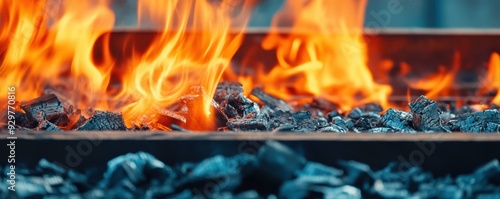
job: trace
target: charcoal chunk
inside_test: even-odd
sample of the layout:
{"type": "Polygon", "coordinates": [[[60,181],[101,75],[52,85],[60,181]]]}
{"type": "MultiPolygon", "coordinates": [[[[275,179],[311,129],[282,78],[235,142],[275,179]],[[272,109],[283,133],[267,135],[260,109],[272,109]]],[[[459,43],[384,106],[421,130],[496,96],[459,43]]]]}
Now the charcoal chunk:
{"type": "Polygon", "coordinates": [[[463,116],[460,117],[460,131],[465,132],[476,132],[474,133],[483,132],[499,132],[498,126],[500,119],[500,113],[498,110],[490,109],[491,110],[487,110],[463,116]]]}
{"type": "Polygon", "coordinates": [[[361,118],[364,114],[364,113],[360,108],[356,108],[352,110],[351,110],[348,115],[349,118],[353,119],[357,119],[361,118]]]}
{"type": "Polygon", "coordinates": [[[436,102],[425,97],[425,96],[421,96],[409,104],[409,106],[412,112],[412,123],[414,128],[421,131],[441,131],[441,120],[440,115],[441,113],[437,106],[436,102]]]}
{"type": "Polygon", "coordinates": [[[44,121],[41,121],[36,129],[36,130],[41,131],[52,132],[63,131],[60,128],[51,122],[46,120],[42,120],[44,121]]]}
{"type": "Polygon", "coordinates": [[[289,148],[277,142],[272,141],[268,141],[259,151],[257,155],[257,161],[259,172],[263,176],[267,176],[265,180],[275,184],[280,184],[285,181],[290,179],[304,167],[306,160],[302,157],[296,154],[289,148]]]}
{"type": "Polygon", "coordinates": [[[366,189],[372,186],[374,182],[373,173],[370,167],[367,165],[363,163],[355,161],[339,161],[339,165],[343,167],[347,174],[347,175],[344,180],[345,180],[346,184],[353,185],[356,187],[363,188],[361,189],[366,189]]]}
{"type": "Polygon", "coordinates": [[[215,93],[214,98],[215,101],[220,104],[230,95],[235,94],[240,95],[238,94],[243,94],[243,85],[237,82],[228,82],[224,81],[218,83],[215,93]]]}
{"type": "Polygon", "coordinates": [[[59,114],[64,113],[64,108],[62,102],[53,94],[49,94],[29,101],[23,102],[20,105],[22,109],[26,112],[27,116],[36,119],[40,111],[43,111],[46,115],[59,114]]]}
{"type": "Polygon", "coordinates": [[[396,130],[392,128],[384,127],[374,127],[376,128],[372,128],[367,131],[367,132],[374,133],[386,133],[397,132],[400,130],[396,130]]]}
{"type": "Polygon", "coordinates": [[[256,97],[261,100],[264,104],[270,107],[270,108],[285,111],[292,111],[292,107],[282,100],[268,94],[263,91],[262,89],[258,88],[254,88],[251,92],[250,94],[256,97]]]}
{"type": "Polygon", "coordinates": [[[230,120],[227,124],[228,129],[234,131],[259,131],[257,130],[265,131],[269,130],[269,124],[267,120],[265,119],[255,118],[252,118],[248,119],[234,119],[230,120]]]}
{"type": "Polygon", "coordinates": [[[127,129],[124,122],[122,115],[119,113],[114,113],[107,111],[95,111],[88,121],[78,128],[78,130],[84,131],[101,130],[125,130],[127,129]]]}
{"type": "Polygon", "coordinates": [[[411,114],[408,113],[403,111],[397,110],[391,108],[386,111],[386,112],[383,116],[379,121],[382,126],[391,128],[399,131],[406,132],[412,132],[414,131],[410,126],[409,122],[410,123],[412,122],[412,118],[411,114]]]}
{"type": "Polygon", "coordinates": [[[260,111],[258,105],[254,102],[241,94],[234,93],[230,95],[229,95],[227,99],[227,104],[232,106],[232,107],[236,109],[237,112],[240,117],[244,117],[249,114],[251,113],[255,113],[260,114],[260,111]]]}
{"type": "Polygon", "coordinates": [[[161,162],[151,155],[147,153],[141,152],[136,153],[131,153],[117,157],[113,159],[108,162],[108,168],[104,175],[104,180],[100,183],[106,188],[111,188],[124,185],[124,183],[130,183],[135,186],[139,186],[143,183],[153,183],[154,180],[161,181],[172,180],[175,176],[171,168],[161,162]]]}
{"type": "Polygon", "coordinates": [[[320,163],[312,162],[307,162],[304,167],[298,174],[298,176],[330,176],[328,177],[341,176],[343,173],[343,171],[335,168],[324,165],[320,163]]]}

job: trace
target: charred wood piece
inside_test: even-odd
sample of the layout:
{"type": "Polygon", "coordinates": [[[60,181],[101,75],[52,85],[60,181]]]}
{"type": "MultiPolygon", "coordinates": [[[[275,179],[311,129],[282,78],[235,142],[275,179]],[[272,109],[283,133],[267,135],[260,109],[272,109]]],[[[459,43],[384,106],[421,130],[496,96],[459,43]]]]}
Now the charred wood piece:
{"type": "Polygon", "coordinates": [[[41,131],[52,132],[62,131],[58,126],[49,121],[45,120],[44,120],[40,122],[37,128],[36,129],[37,131],[41,131]]]}
{"type": "Polygon", "coordinates": [[[250,94],[256,97],[261,100],[264,104],[270,107],[270,108],[285,111],[292,111],[292,107],[289,105],[284,101],[266,93],[261,89],[259,88],[254,88],[251,92],[250,94]]]}
{"type": "Polygon", "coordinates": [[[64,108],[62,102],[53,94],[49,94],[29,101],[23,102],[21,102],[20,106],[25,112],[27,116],[33,118],[33,119],[37,119],[39,112],[43,110],[46,115],[59,114],[64,113],[64,108]]]}
{"type": "Polygon", "coordinates": [[[412,121],[413,127],[417,129],[423,131],[441,131],[441,120],[440,116],[441,112],[438,107],[436,102],[425,97],[425,96],[421,96],[409,104],[412,114],[412,121]]]}
{"type": "Polygon", "coordinates": [[[244,117],[249,114],[251,113],[255,113],[260,114],[260,110],[258,105],[256,103],[244,96],[240,93],[234,93],[230,95],[229,95],[227,99],[227,104],[230,105],[235,108],[237,112],[240,117],[244,117]]]}
{"type": "Polygon", "coordinates": [[[412,115],[406,112],[389,108],[380,120],[379,122],[382,126],[394,129],[399,131],[406,132],[413,132],[416,130],[413,130],[410,126],[411,121],[412,123],[412,115]]]}
{"type": "Polygon", "coordinates": [[[234,94],[234,93],[239,94],[243,94],[243,88],[241,84],[237,82],[220,82],[217,86],[214,97],[214,99],[217,103],[222,104],[223,101],[226,100],[228,96],[234,94]]]}
{"type": "Polygon", "coordinates": [[[95,111],[88,121],[78,128],[78,130],[82,131],[103,130],[125,130],[127,129],[124,122],[122,115],[119,113],[114,113],[106,111],[95,111]]]}
{"type": "Polygon", "coordinates": [[[230,120],[227,124],[228,129],[234,131],[254,131],[258,130],[265,131],[269,130],[269,124],[267,120],[265,119],[261,119],[254,118],[250,119],[238,119],[230,120]]]}
{"type": "Polygon", "coordinates": [[[465,132],[475,132],[473,133],[482,132],[500,132],[500,129],[498,128],[500,121],[500,113],[499,111],[494,109],[489,109],[491,110],[487,110],[480,112],[478,112],[464,116],[458,117],[461,119],[460,122],[460,131],[465,132]]]}

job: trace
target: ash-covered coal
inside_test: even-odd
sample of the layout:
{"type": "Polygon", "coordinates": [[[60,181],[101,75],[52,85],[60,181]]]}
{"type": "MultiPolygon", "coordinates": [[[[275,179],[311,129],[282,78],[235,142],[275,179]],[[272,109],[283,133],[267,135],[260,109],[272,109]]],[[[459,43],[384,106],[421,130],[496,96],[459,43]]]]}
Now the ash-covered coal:
{"type": "MultiPolygon", "coordinates": [[[[110,160],[104,173],[100,173],[96,179],[91,175],[64,168],[43,159],[33,168],[19,167],[16,171],[16,192],[0,190],[0,198],[159,198],[500,198],[500,165],[498,160],[492,160],[470,173],[451,177],[437,177],[417,166],[400,168],[399,164],[395,162],[380,170],[374,170],[368,165],[361,162],[339,160],[337,167],[309,161],[281,143],[271,141],[266,143],[254,155],[243,153],[231,157],[217,156],[210,157],[198,162],[189,162],[167,165],[150,154],[142,152],[126,154],[110,160]]],[[[0,186],[6,187],[8,182],[5,174],[0,177],[0,186]]],[[[99,171],[99,169],[88,168],[89,171],[99,171]]]]}
{"type": "MultiPolygon", "coordinates": [[[[76,110],[72,107],[64,108],[55,95],[49,95],[21,103],[24,112],[15,112],[18,128],[50,132],[66,130],[147,130],[151,129],[168,131],[177,129],[185,124],[203,124],[214,130],[237,132],[244,131],[286,132],[309,133],[339,133],[354,132],[387,133],[446,132],[489,133],[500,132],[500,107],[491,103],[488,109],[479,110],[470,105],[459,107],[453,101],[447,100],[437,102],[422,96],[409,103],[407,111],[390,108],[384,112],[381,106],[375,103],[369,103],[353,109],[348,112],[341,111],[338,105],[322,99],[316,98],[309,103],[298,106],[293,106],[259,88],[254,88],[248,97],[244,95],[242,85],[234,82],[220,82],[212,99],[210,108],[215,121],[199,121],[195,115],[201,111],[194,108],[193,103],[199,103],[207,97],[202,87],[194,87],[193,92],[181,98],[178,103],[168,107],[152,107],[151,116],[145,115],[137,121],[133,121],[134,126],[130,129],[126,127],[121,114],[107,111],[91,110],[86,114],[82,114],[81,110],[76,110]]],[[[180,128],[185,131],[201,129],[188,129],[180,128]]]]}

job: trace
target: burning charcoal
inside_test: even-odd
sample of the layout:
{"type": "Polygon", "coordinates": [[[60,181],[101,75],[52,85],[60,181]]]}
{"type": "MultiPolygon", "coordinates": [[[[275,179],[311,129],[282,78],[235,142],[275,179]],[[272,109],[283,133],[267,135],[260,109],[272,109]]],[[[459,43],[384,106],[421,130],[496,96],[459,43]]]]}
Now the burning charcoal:
{"type": "Polygon", "coordinates": [[[362,131],[366,131],[373,128],[375,125],[375,123],[364,117],[359,119],[354,123],[354,127],[358,130],[362,131]]]}
{"type": "Polygon", "coordinates": [[[114,113],[106,111],[95,111],[88,121],[80,127],[77,129],[82,131],[103,130],[126,130],[126,128],[122,115],[118,113],[114,113]]]}
{"type": "Polygon", "coordinates": [[[258,105],[254,102],[244,96],[240,93],[241,94],[232,93],[227,99],[227,103],[236,109],[237,112],[240,117],[243,117],[251,113],[255,113],[259,114],[260,112],[258,105]]]}
{"type": "Polygon", "coordinates": [[[425,96],[421,96],[409,104],[410,110],[411,108],[413,119],[412,117],[412,122],[413,126],[418,130],[425,131],[441,131],[441,126],[440,111],[437,106],[436,102],[425,97],[425,96]]]}
{"type": "Polygon", "coordinates": [[[254,118],[250,119],[236,119],[230,120],[227,124],[227,128],[228,126],[229,130],[236,131],[259,131],[257,130],[265,131],[269,130],[269,124],[267,120],[265,119],[261,119],[254,118]]]}
{"type": "Polygon", "coordinates": [[[310,105],[312,106],[310,107],[316,108],[323,111],[324,112],[331,112],[336,110],[339,109],[339,105],[336,104],[324,99],[320,98],[314,98],[310,105]]]}
{"type": "MultiPolygon", "coordinates": [[[[340,127],[345,130],[343,131],[348,131],[350,128],[349,129],[346,123],[341,117],[337,116],[336,116],[332,118],[331,122],[335,125],[340,127]]],[[[351,127],[351,129],[353,125],[354,126],[353,122],[351,127]]]]}
{"type": "Polygon", "coordinates": [[[224,107],[224,112],[227,116],[229,118],[235,118],[239,116],[237,111],[233,106],[229,105],[222,106],[224,107]]]}
{"type": "Polygon", "coordinates": [[[494,110],[490,109],[491,110],[487,110],[480,112],[475,113],[460,117],[460,130],[463,132],[498,132],[498,126],[496,125],[500,120],[500,113],[498,110],[494,110]]]}
{"type": "Polygon", "coordinates": [[[328,120],[323,117],[317,117],[319,118],[315,118],[313,121],[317,128],[318,129],[330,126],[331,125],[328,121],[328,120]]]}
{"type": "Polygon", "coordinates": [[[221,104],[228,96],[236,93],[237,94],[243,94],[243,88],[241,84],[237,82],[219,82],[217,86],[214,97],[214,99],[217,103],[221,104]]]}
{"type": "Polygon", "coordinates": [[[287,103],[282,100],[270,95],[265,93],[262,89],[258,88],[254,88],[251,92],[251,94],[259,99],[266,105],[273,109],[275,109],[285,111],[292,111],[292,109],[287,103]]]}
{"type": "Polygon", "coordinates": [[[17,125],[22,127],[31,128],[36,128],[38,125],[38,121],[37,123],[36,119],[31,116],[28,117],[27,115],[23,113],[18,111],[14,111],[15,120],[17,125]]]}
{"type": "Polygon", "coordinates": [[[64,110],[63,105],[59,100],[54,94],[49,94],[51,95],[45,95],[41,97],[25,102],[22,102],[20,106],[26,113],[28,117],[37,118],[39,112],[42,111],[47,115],[57,114],[64,113],[64,110]]]}
{"type": "Polygon", "coordinates": [[[342,115],[337,111],[330,111],[332,112],[328,113],[327,118],[328,116],[328,121],[332,122],[333,118],[342,115]]]}
{"type": "Polygon", "coordinates": [[[270,127],[274,129],[284,125],[290,125],[295,126],[297,122],[291,111],[288,111],[276,110],[271,117],[270,124],[271,122],[270,127]]]}
{"type": "Polygon", "coordinates": [[[311,113],[309,112],[295,112],[294,114],[293,112],[293,117],[295,120],[297,124],[296,125],[297,127],[292,130],[295,132],[312,132],[316,130],[317,128],[316,124],[311,120],[311,113]]]}
{"type": "Polygon", "coordinates": [[[101,183],[106,188],[111,188],[123,185],[127,183],[131,183],[131,185],[148,184],[153,183],[153,181],[162,182],[173,179],[175,176],[171,168],[165,165],[150,154],[142,152],[131,153],[114,158],[108,162],[108,168],[101,183]]]}
{"type": "Polygon", "coordinates": [[[62,131],[61,129],[51,122],[46,120],[42,120],[44,121],[41,121],[36,129],[36,130],[40,131],[53,132],[62,131]]]}
{"type": "Polygon", "coordinates": [[[360,107],[363,112],[366,112],[379,113],[383,111],[383,109],[381,105],[377,103],[369,103],[365,104],[360,107]]]}
{"type": "Polygon", "coordinates": [[[353,119],[357,119],[361,118],[364,114],[364,113],[360,108],[356,108],[352,110],[351,110],[348,115],[349,118],[353,119]]]}
{"type": "Polygon", "coordinates": [[[412,115],[406,112],[397,110],[391,108],[386,111],[386,112],[379,122],[380,122],[380,124],[386,127],[392,128],[399,131],[406,132],[414,132],[414,130],[410,127],[409,123],[413,122],[412,121],[412,115]]]}
{"type": "Polygon", "coordinates": [[[279,187],[283,182],[290,179],[297,173],[302,169],[306,162],[304,158],[296,154],[289,148],[277,142],[272,141],[268,141],[264,146],[260,148],[257,157],[256,167],[251,171],[247,171],[248,175],[248,178],[259,183],[260,185],[264,185],[270,189],[279,187]]]}
{"type": "Polygon", "coordinates": [[[223,108],[220,107],[218,103],[213,100],[211,100],[211,104],[212,112],[214,113],[215,117],[215,122],[217,125],[217,127],[221,127],[226,126],[226,125],[229,120],[228,116],[225,113],[223,109],[223,108]]]}
{"type": "Polygon", "coordinates": [[[318,132],[322,132],[339,133],[343,133],[347,132],[347,130],[339,126],[335,125],[332,124],[332,125],[325,127],[319,129],[318,132]]]}
{"type": "Polygon", "coordinates": [[[369,129],[368,128],[367,132],[372,133],[388,133],[397,132],[400,130],[396,130],[392,128],[384,127],[377,127],[369,129]]]}

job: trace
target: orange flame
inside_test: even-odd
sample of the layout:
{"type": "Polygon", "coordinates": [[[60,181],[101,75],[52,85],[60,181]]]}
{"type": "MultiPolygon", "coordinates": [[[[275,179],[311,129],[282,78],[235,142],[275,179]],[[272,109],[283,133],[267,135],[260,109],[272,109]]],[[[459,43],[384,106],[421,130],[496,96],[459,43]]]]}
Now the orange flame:
{"type": "MultiPolygon", "coordinates": [[[[423,78],[419,78],[419,79],[415,81],[411,81],[407,80],[407,83],[411,89],[417,89],[426,91],[426,96],[431,99],[435,99],[440,96],[447,96],[451,95],[450,89],[454,82],[456,74],[457,74],[460,68],[460,53],[456,52],[453,59],[452,67],[449,71],[446,66],[439,66],[437,73],[428,76],[423,78]]],[[[408,68],[407,64],[403,64],[404,68],[408,68]]],[[[408,69],[405,69],[405,73],[409,73],[408,69]]]]}
{"type": "MultiPolygon", "coordinates": [[[[161,32],[145,53],[136,53],[125,67],[117,65],[109,50],[110,33],[113,29],[115,16],[107,0],[79,1],[75,0],[63,1],[51,1],[36,3],[24,0],[16,1],[1,0],[0,43],[7,47],[0,52],[3,58],[0,69],[0,81],[19,87],[18,99],[25,100],[41,96],[47,89],[57,93],[65,92],[58,96],[64,101],[82,108],[92,108],[123,112],[127,125],[143,116],[155,111],[154,107],[166,107],[176,102],[183,95],[189,93],[192,86],[204,86],[207,96],[212,96],[216,86],[224,70],[229,64],[231,58],[238,48],[242,38],[242,32],[253,1],[222,0],[218,1],[204,0],[146,0],[138,2],[138,19],[139,27],[161,27],[161,32]],[[103,52],[96,59],[94,47],[100,37],[103,52]],[[113,78],[120,80],[121,90],[112,89],[110,83],[113,78]],[[113,71],[117,68],[124,69],[114,78],[113,71]]],[[[195,104],[201,110],[195,117],[209,119],[210,97],[204,97],[202,103],[195,104]]],[[[193,128],[206,128],[201,125],[193,128]]]]}
{"type": "Polygon", "coordinates": [[[500,105],[500,56],[499,54],[495,52],[496,53],[492,53],[489,63],[487,80],[489,83],[489,87],[493,89],[497,89],[497,94],[493,100],[492,102],[498,105],[500,105]]]}
{"type": "MultiPolygon", "coordinates": [[[[320,0],[312,1],[304,0],[294,1],[290,0],[285,2],[284,7],[274,16],[271,31],[261,44],[265,50],[276,50],[278,65],[266,74],[261,70],[256,71],[257,75],[252,81],[248,81],[248,77],[243,77],[244,82],[264,85],[265,91],[287,100],[292,100],[296,95],[321,97],[336,102],[344,109],[349,109],[354,106],[369,102],[380,102],[386,109],[388,105],[387,98],[392,91],[390,86],[375,83],[372,75],[366,64],[367,60],[366,47],[362,37],[363,22],[366,0],[342,1],[320,0]],[[280,34],[281,26],[291,26],[291,32],[286,36],[280,34]]],[[[245,85],[245,89],[256,85],[245,85]]]]}

